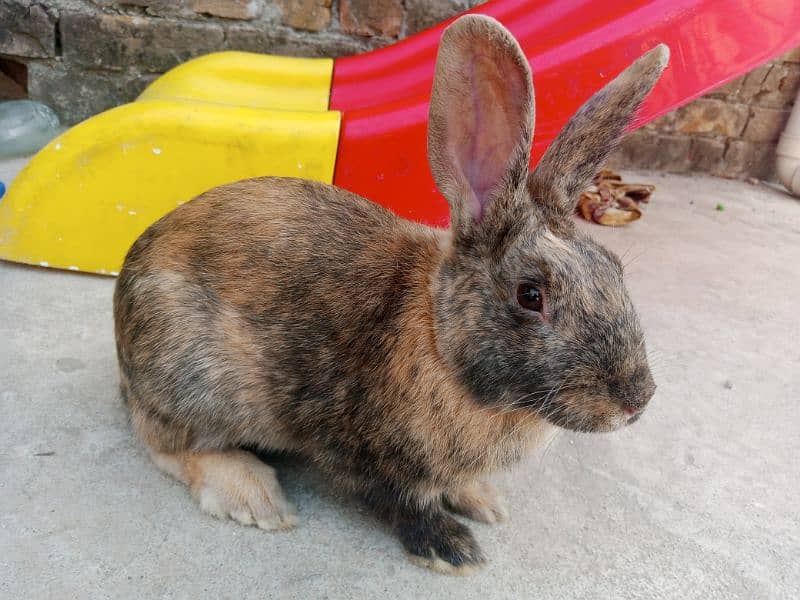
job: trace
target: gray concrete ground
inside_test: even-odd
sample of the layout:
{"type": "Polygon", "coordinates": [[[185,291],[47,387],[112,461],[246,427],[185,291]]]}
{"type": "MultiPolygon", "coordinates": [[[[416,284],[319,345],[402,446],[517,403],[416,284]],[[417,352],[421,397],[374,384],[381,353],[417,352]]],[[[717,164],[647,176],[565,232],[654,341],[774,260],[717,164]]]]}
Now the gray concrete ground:
{"type": "Polygon", "coordinates": [[[132,435],[118,396],[111,319],[112,279],[0,263],[0,596],[7,598],[479,598],[800,598],[800,368],[800,202],[772,188],[709,178],[636,173],[630,179],[656,182],[658,190],[642,221],[617,231],[588,225],[595,235],[625,257],[630,287],[648,332],[659,389],[647,413],[633,428],[607,436],[564,433],[543,453],[497,478],[513,507],[510,523],[473,527],[491,561],[483,572],[463,579],[437,575],[411,565],[391,534],[296,461],[282,460],[280,474],[300,513],[300,526],[292,532],[272,534],[201,515],[184,487],[155,470],[132,435]]]}

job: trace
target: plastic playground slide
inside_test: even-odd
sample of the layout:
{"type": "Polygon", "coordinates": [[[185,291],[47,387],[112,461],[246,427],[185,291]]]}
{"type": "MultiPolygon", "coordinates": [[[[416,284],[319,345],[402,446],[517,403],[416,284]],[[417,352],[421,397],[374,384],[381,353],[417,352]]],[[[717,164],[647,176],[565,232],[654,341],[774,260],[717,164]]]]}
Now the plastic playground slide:
{"type": "MultiPolygon", "coordinates": [[[[305,177],[333,183],[383,204],[404,217],[444,227],[449,213],[431,178],[426,159],[427,108],[437,46],[445,23],[387,48],[352,57],[337,59],[294,59],[235,52],[215,53],[183,64],[155,81],[136,102],[111,110],[83,122],[49,144],[22,171],[0,203],[0,258],[66,269],[115,274],[130,244],[147,226],[178,205],[215,186],[247,177],[270,175],[305,177]]],[[[493,0],[471,11],[492,15],[506,25],[518,39],[532,66],[536,94],[535,163],[566,121],[585,100],[642,53],[662,41],[671,47],[671,62],[633,127],[638,126],[800,44],[800,2],[789,0],[493,0]]]]}

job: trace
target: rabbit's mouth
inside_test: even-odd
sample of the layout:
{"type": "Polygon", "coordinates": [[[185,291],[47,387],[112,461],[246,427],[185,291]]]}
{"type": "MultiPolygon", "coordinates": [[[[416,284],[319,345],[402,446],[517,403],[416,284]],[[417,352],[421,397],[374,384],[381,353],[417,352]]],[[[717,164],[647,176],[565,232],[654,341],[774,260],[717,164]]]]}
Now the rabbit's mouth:
{"type": "Polygon", "coordinates": [[[547,407],[537,410],[542,417],[553,425],[569,430],[581,432],[611,432],[632,424],[639,420],[643,412],[643,408],[634,408],[623,406],[604,395],[588,393],[585,389],[581,394],[574,391],[559,394],[551,401],[547,407]]]}
{"type": "Polygon", "coordinates": [[[642,410],[629,416],[628,417],[626,413],[626,419],[625,426],[628,426],[638,421],[642,414],[642,410]]]}

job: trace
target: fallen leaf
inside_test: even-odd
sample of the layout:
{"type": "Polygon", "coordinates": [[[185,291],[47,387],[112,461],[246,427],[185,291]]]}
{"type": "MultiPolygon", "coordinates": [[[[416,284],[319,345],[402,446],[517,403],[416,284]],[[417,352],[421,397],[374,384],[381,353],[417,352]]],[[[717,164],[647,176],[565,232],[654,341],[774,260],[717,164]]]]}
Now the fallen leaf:
{"type": "Polygon", "coordinates": [[[609,207],[597,218],[597,222],[602,225],[611,226],[620,226],[625,225],[640,218],[642,213],[638,208],[633,210],[625,209],[620,209],[613,207],[609,207]]]}
{"type": "Polygon", "coordinates": [[[621,176],[617,173],[609,169],[602,169],[597,173],[593,179],[593,183],[597,184],[601,181],[608,181],[612,180],[616,181],[620,181],[622,180],[621,176]]]}
{"type": "Polygon", "coordinates": [[[620,175],[607,169],[603,169],[593,178],[594,188],[582,193],[577,206],[578,211],[584,219],[608,226],[621,226],[641,218],[642,214],[639,204],[648,202],[655,189],[655,185],[628,183],[623,182],[620,175]]]}

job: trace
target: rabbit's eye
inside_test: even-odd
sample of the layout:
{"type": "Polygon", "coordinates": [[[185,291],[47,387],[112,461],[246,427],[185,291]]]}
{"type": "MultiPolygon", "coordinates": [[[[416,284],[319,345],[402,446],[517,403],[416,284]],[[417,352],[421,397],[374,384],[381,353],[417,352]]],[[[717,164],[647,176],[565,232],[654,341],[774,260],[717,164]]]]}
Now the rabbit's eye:
{"type": "Polygon", "coordinates": [[[542,312],[543,306],[543,296],[540,290],[535,285],[523,283],[517,287],[517,299],[519,304],[525,309],[537,312],[542,312]]]}

